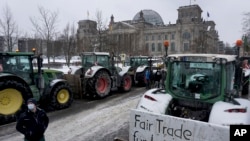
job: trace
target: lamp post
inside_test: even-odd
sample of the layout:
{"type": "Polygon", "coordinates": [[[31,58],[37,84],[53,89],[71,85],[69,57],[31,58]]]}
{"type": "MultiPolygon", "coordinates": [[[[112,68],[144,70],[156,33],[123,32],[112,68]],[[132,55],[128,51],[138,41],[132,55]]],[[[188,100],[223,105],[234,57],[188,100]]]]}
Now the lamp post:
{"type": "Polygon", "coordinates": [[[166,40],[164,41],[165,53],[166,53],[165,56],[166,58],[168,55],[168,48],[169,44],[168,40],[166,40]]]}
{"type": "Polygon", "coordinates": [[[166,59],[167,61],[168,52],[168,48],[169,44],[168,40],[166,40],[164,41],[165,53],[165,59],[164,57],[165,66],[167,66],[167,62],[166,59]]]}
{"type": "Polygon", "coordinates": [[[240,54],[240,47],[241,47],[243,42],[241,41],[243,40],[237,40],[236,43],[237,54],[237,58],[239,58],[240,54]]]}

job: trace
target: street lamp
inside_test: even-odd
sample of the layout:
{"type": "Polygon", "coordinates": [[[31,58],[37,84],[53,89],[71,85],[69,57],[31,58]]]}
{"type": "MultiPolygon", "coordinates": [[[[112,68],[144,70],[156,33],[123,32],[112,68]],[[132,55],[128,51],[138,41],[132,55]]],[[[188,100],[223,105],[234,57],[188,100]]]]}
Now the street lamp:
{"type": "Polygon", "coordinates": [[[237,40],[236,42],[237,54],[237,58],[239,58],[240,54],[240,47],[241,47],[243,42],[241,41],[243,40],[237,40]]]}
{"type": "Polygon", "coordinates": [[[166,58],[168,55],[168,48],[169,44],[168,40],[166,40],[164,41],[165,53],[166,53],[165,56],[166,58]]]}

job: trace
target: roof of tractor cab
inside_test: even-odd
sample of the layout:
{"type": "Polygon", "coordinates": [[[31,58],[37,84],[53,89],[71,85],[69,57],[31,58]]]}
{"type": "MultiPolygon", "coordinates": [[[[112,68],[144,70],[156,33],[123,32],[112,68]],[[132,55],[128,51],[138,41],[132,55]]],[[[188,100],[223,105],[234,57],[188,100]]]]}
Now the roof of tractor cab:
{"type": "Polygon", "coordinates": [[[0,52],[0,55],[7,55],[20,56],[32,56],[35,54],[32,52],[0,52]]]}
{"type": "Polygon", "coordinates": [[[107,52],[83,52],[82,55],[104,55],[108,56],[111,55],[107,52]]]}
{"type": "Polygon", "coordinates": [[[130,58],[149,58],[149,56],[130,56],[130,58]]]}
{"type": "Polygon", "coordinates": [[[183,57],[187,56],[188,58],[188,56],[193,57],[191,56],[198,57],[206,57],[214,59],[219,58],[226,59],[228,62],[235,61],[237,56],[236,55],[232,55],[218,54],[172,54],[167,56],[169,57],[167,58],[171,57],[180,58],[178,57],[183,57]]]}

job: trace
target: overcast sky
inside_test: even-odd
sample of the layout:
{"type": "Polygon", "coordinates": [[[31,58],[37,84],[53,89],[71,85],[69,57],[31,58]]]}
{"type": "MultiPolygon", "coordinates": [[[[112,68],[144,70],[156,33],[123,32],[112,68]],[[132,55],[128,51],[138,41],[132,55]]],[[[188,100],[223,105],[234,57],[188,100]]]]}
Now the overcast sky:
{"type": "Polygon", "coordinates": [[[220,40],[228,43],[231,45],[233,45],[237,39],[240,39],[243,33],[242,29],[243,13],[250,12],[250,0],[0,0],[0,17],[2,20],[3,14],[3,9],[7,4],[10,9],[12,13],[14,19],[18,26],[19,30],[23,33],[30,32],[32,28],[30,17],[39,17],[38,6],[41,6],[53,12],[58,11],[59,15],[58,22],[58,31],[62,31],[65,27],[67,23],[74,24],[77,26],[77,22],[80,20],[90,19],[91,20],[96,20],[96,11],[101,11],[104,22],[108,23],[113,13],[115,22],[119,21],[128,20],[132,20],[135,15],[140,11],[146,9],[150,9],[155,11],[160,14],[165,24],[170,23],[176,23],[177,17],[177,10],[180,6],[184,6],[192,4],[198,4],[201,8],[203,10],[202,17],[207,20],[213,20],[216,24],[216,30],[218,31],[220,40]],[[207,12],[211,15],[207,18],[207,12]]]}

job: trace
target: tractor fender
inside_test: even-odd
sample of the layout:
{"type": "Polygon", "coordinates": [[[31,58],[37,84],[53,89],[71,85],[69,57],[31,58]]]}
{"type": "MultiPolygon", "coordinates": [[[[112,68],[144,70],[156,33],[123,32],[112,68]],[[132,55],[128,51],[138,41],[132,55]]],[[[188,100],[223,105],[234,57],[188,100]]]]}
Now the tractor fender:
{"type": "Polygon", "coordinates": [[[91,78],[100,70],[106,70],[109,74],[110,75],[111,75],[110,71],[107,69],[101,66],[93,66],[89,68],[85,73],[84,79],[85,78],[91,78]]]}
{"type": "Polygon", "coordinates": [[[172,100],[173,98],[170,94],[166,93],[166,91],[162,89],[156,88],[152,89],[151,89],[145,92],[143,95],[144,98],[141,98],[137,106],[137,109],[141,111],[157,113],[158,114],[165,114],[167,107],[168,109],[169,104],[172,100]],[[157,105],[154,101],[147,99],[150,98],[157,100],[157,105]]]}
{"type": "Polygon", "coordinates": [[[137,66],[136,73],[142,72],[147,68],[149,67],[145,65],[143,65],[138,67],[137,66]]]}
{"type": "Polygon", "coordinates": [[[240,104],[238,105],[232,103],[221,101],[216,102],[213,106],[209,117],[209,123],[213,123],[223,125],[237,124],[239,125],[244,124],[250,124],[250,105],[250,101],[247,99],[239,98],[234,99],[240,104]],[[246,111],[244,112],[235,112],[233,111],[235,109],[246,109],[246,111]],[[232,110],[231,112],[227,111],[229,110],[232,110]]]}
{"type": "Polygon", "coordinates": [[[62,83],[66,83],[68,82],[64,79],[54,79],[56,80],[52,80],[49,85],[50,86],[45,88],[45,92],[44,93],[45,97],[49,96],[52,90],[56,85],[57,87],[57,84],[62,83]]]}
{"type": "Polygon", "coordinates": [[[127,66],[120,68],[123,70],[118,73],[120,74],[118,75],[123,76],[127,73],[128,73],[128,72],[131,67],[132,66],[127,66]]]}
{"type": "Polygon", "coordinates": [[[0,77],[0,81],[5,81],[6,79],[11,80],[9,79],[14,80],[15,80],[19,82],[20,82],[25,85],[26,88],[28,88],[29,92],[32,93],[30,88],[28,84],[27,85],[26,81],[19,77],[15,75],[7,73],[1,73],[0,77]]]}

